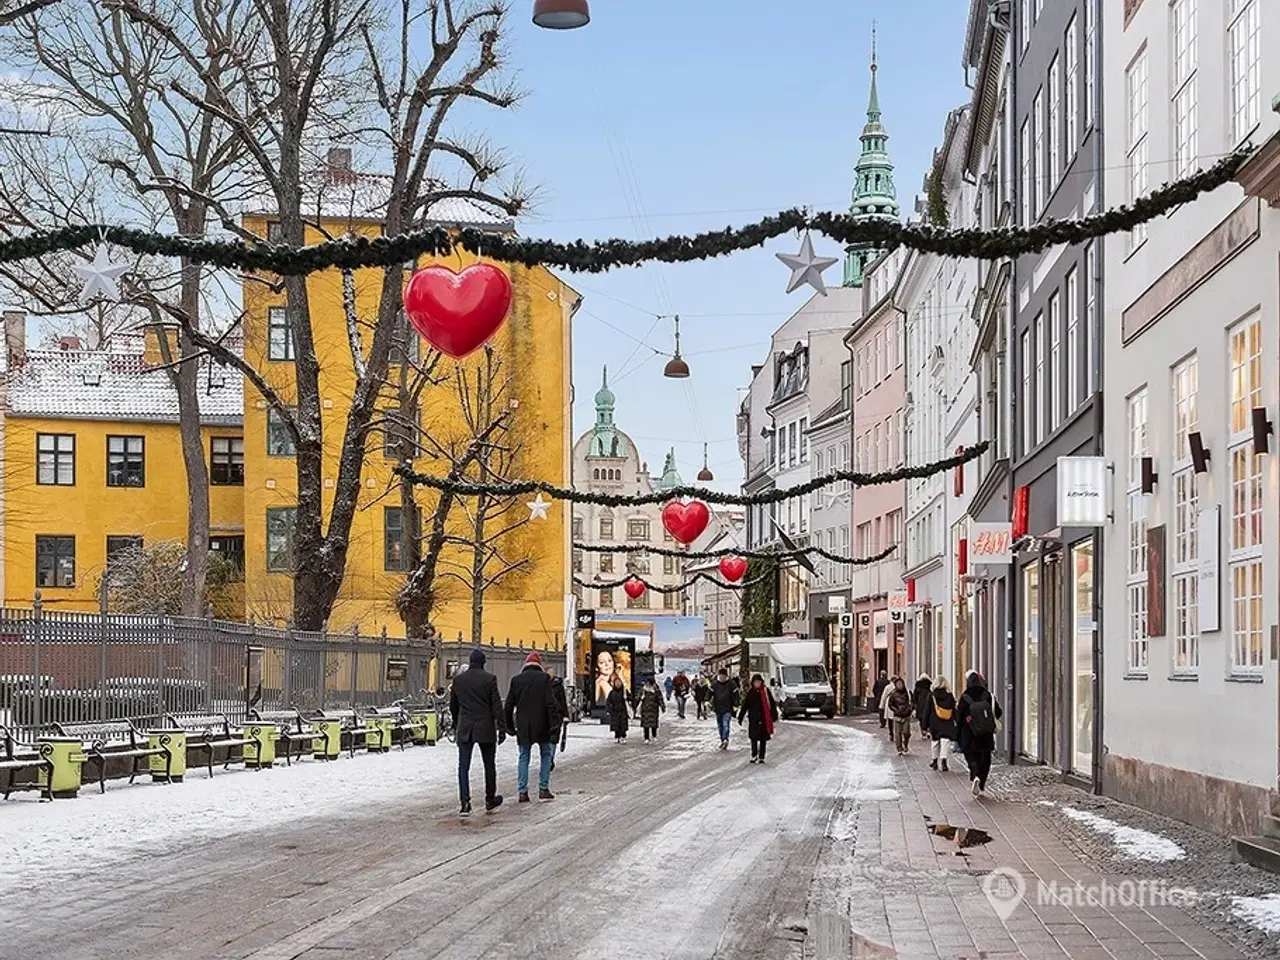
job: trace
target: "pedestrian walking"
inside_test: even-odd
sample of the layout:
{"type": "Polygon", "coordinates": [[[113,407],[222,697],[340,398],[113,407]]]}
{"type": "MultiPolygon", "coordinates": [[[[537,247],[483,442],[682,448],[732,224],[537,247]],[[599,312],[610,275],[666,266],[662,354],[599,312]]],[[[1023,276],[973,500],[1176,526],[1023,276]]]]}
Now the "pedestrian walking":
{"type": "Polygon", "coordinates": [[[696,710],[696,718],[700,720],[705,719],[707,714],[707,706],[710,695],[710,684],[704,676],[698,676],[694,681],[692,687],[696,710]]]}
{"type": "Polygon", "coordinates": [[[716,717],[720,739],[720,750],[728,749],[737,687],[729,680],[726,669],[721,669],[711,687],[711,708],[716,717]]]}
{"type": "Polygon", "coordinates": [[[626,739],[629,723],[628,697],[621,677],[615,675],[612,681],[611,689],[606,701],[610,723],[610,727],[615,737],[615,742],[620,743],[626,739]]]}
{"type": "Polygon", "coordinates": [[[931,739],[931,757],[930,768],[947,772],[952,741],[957,737],[957,728],[955,716],[956,700],[945,677],[937,677],[930,695],[930,707],[927,726],[928,734],[931,739]]]}
{"type": "Polygon", "coordinates": [[[933,685],[932,679],[926,674],[922,674],[918,679],[913,690],[913,701],[915,718],[920,725],[922,739],[929,738],[928,717],[931,712],[930,697],[933,685]]]}
{"type": "Polygon", "coordinates": [[[666,700],[670,701],[672,698],[674,684],[672,677],[667,677],[664,683],[666,700]]]}
{"type": "Polygon", "coordinates": [[[893,718],[888,706],[889,699],[895,690],[895,682],[901,678],[893,677],[883,690],[880,701],[880,713],[888,722],[888,738],[891,743],[895,743],[895,730],[893,722],[893,718]]]}
{"type": "Polygon", "coordinates": [[[761,674],[755,674],[741,705],[738,716],[739,724],[746,718],[748,722],[748,733],[751,745],[752,755],[749,762],[753,764],[765,762],[767,744],[771,737],[778,718],[778,708],[761,674]]]}
{"type": "Polygon", "coordinates": [[[553,693],[560,711],[561,727],[556,738],[557,742],[552,743],[552,752],[551,771],[555,771],[555,757],[557,752],[562,752],[566,746],[567,733],[570,716],[567,693],[563,679],[556,674],[553,667],[543,667],[551,678],[553,693]]]}
{"type": "Polygon", "coordinates": [[[673,683],[674,693],[676,699],[678,711],[678,717],[684,719],[686,715],[686,706],[690,691],[691,684],[684,671],[679,671],[676,676],[673,683]]]}
{"type": "Polygon", "coordinates": [[[470,781],[470,767],[474,751],[478,747],[484,767],[486,813],[494,813],[504,800],[497,792],[496,748],[507,736],[502,725],[503,709],[497,678],[485,670],[486,656],[482,650],[474,648],[469,657],[469,667],[453,680],[450,693],[450,710],[458,751],[458,776],[461,817],[469,817],[472,811],[470,781]]]}
{"type": "Polygon", "coordinates": [[[959,744],[968,766],[972,792],[976,798],[984,794],[995,748],[995,736],[1002,713],[1000,705],[988,690],[983,677],[974,670],[967,675],[966,687],[957,704],[955,715],[959,734],[959,744]]]}
{"type": "Polygon", "coordinates": [[[645,682],[640,695],[638,710],[643,731],[645,742],[656,741],[657,737],[660,713],[665,712],[665,702],[654,680],[650,679],[645,682]]]}
{"type": "Polygon", "coordinates": [[[529,768],[533,746],[537,745],[539,752],[538,799],[543,802],[555,799],[550,789],[551,769],[554,757],[554,744],[559,740],[562,721],[551,678],[542,668],[540,653],[529,653],[522,671],[511,678],[505,710],[506,728],[516,736],[519,748],[517,772],[518,803],[529,802],[529,768]]]}
{"type": "Polygon", "coordinates": [[[899,756],[908,755],[914,705],[912,695],[907,689],[902,677],[894,677],[892,687],[886,702],[893,730],[893,739],[899,756]]]}
{"type": "Polygon", "coordinates": [[[880,671],[879,675],[873,686],[869,706],[873,707],[878,714],[881,728],[886,728],[888,721],[886,716],[884,700],[885,692],[891,685],[887,671],[880,671]]]}

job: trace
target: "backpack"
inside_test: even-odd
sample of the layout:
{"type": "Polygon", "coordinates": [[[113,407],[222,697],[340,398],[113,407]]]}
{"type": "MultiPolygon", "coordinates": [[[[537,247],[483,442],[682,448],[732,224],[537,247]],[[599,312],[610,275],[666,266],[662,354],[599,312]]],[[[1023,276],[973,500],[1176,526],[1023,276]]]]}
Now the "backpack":
{"type": "Polygon", "coordinates": [[[975,736],[991,736],[996,732],[996,724],[991,701],[985,697],[971,701],[967,719],[969,730],[975,736]]]}

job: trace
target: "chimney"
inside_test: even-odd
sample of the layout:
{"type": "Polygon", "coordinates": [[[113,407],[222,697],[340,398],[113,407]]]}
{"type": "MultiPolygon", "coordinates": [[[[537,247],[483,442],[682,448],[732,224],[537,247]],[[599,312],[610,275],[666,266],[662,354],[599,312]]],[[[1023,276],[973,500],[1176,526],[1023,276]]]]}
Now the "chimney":
{"type": "Polygon", "coordinates": [[[162,334],[166,337],[171,357],[175,358],[179,355],[178,340],[178,331],[174,328],[159,328],[150,326],[145,328],[144,333],[143,366],[149,368],[163,365],[166,361],[161,349],[160,338],[162,334]]]}
{"type": "Polygon", "coordinates": [[[352,150],[348,147],[332,147],[328,150],[326,163],[328,178],[334,182],[349,182],[353,176],[352,161],[352,150]]]}
{"type": "Polygon", "coordinates": [[[25,360],[25,339],[27,313],[23,310],[5,310],[3,314],[5,336],[9,366],[20,366],[25,360]]]}

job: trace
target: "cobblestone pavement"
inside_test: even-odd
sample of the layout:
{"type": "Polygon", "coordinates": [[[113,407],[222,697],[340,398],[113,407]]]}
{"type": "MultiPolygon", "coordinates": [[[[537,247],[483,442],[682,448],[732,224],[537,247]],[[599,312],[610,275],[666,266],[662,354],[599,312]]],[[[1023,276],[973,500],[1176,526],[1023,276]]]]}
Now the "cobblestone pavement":
{"type": "MultiPolygon", "coordinates": [[[[606,743],[558,768],[553,804],[505,805],[497,816],[457,820],[452,782],[425,784],[420,800],[394,806],[370,805],[353,795],[349,814],[200,844],[6,896],[0,904],[0,960],[337,960],[592,958],[620,953],[649,959],[826,960],[839,957],[964,958],[1240,957],[1277,955],[1246,952],[1247,941],[1231,944],[1182,908],[1039,904],[1033,894],[1036,881],[1089,884],[1124,879],[1126,864],[1110,862],[1052,828],[1055,809],[1024,801],[1056,788],[1001,769],[1006,786],[981,802],[969,796],[960,763],[947,775],[928,770],[923,757],[891,758],[877,725],[784,723],[765,767],[749,766],[740,742],[728,754],[715,750],[713,724],[690,721],[665,723],[660,745],[606,743]],[[1022,872],[1028,897],[1003,919],[983,891],[984,878],[998,866],[1022,872]],[[993,840],[955,855],[956,845],[928,834],[926,818],[988,830],[993,840]]],[[[514,778],[511,744],[499,754],[504,787],[514,778]]]]}

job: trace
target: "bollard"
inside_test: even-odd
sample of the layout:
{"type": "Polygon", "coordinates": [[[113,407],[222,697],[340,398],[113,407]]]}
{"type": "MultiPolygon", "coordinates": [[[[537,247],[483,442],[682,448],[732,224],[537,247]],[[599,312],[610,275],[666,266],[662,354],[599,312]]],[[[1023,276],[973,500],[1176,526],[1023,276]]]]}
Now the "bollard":
{"type": "Polygon", "coordinates": [[[435,746],[438,735],[438,715],[434,709],[419,709],[410,711],[410,718],[413,725],[413,742],[417,745],[424,745],[435,746]]]}
{"type": "Polygon", "coordinates": [[[161,753],[153,755],[148,759],[152,782],[182,782],[187,768],[187,734],[185,730],[153,729],[148,732],[149,744],[152,749],[168,750],[168,755],[161,753]]]}
{"type": "Polygon", "coordinates": [[[251,741],[242,748],[246,768],[259,769],[272,767],[274,763],[279,732],[278,727],[273,723],[258,721],[246,721],[241,730],[241,738],[251,741]]]}
{"type": "Polygon", "coordinates": [[[337,759],[341,752],[342,720],[335,718],[318,717],[310,721],[310,730],[314,736],[312,741],[314,759],[321,760],[330,760],[337,759]]]}
{"type": "Polygon", "coordinates": [[[82,783],[82,768],[88,758],[83,752],[83,745],[80,738],[49,736],[37,740],[39,757],[52,762],[52,773],[41,767],[38,779],[41,789],[57,799],[73,798],[77,795],[82,783]]]}
{"type": "Polygon", "coordinates": [[[386,717],[374,715],[365,717],[366,737],[366,748],[368,752],[388,752],[391,748],[394,717],[386,717]]]}

